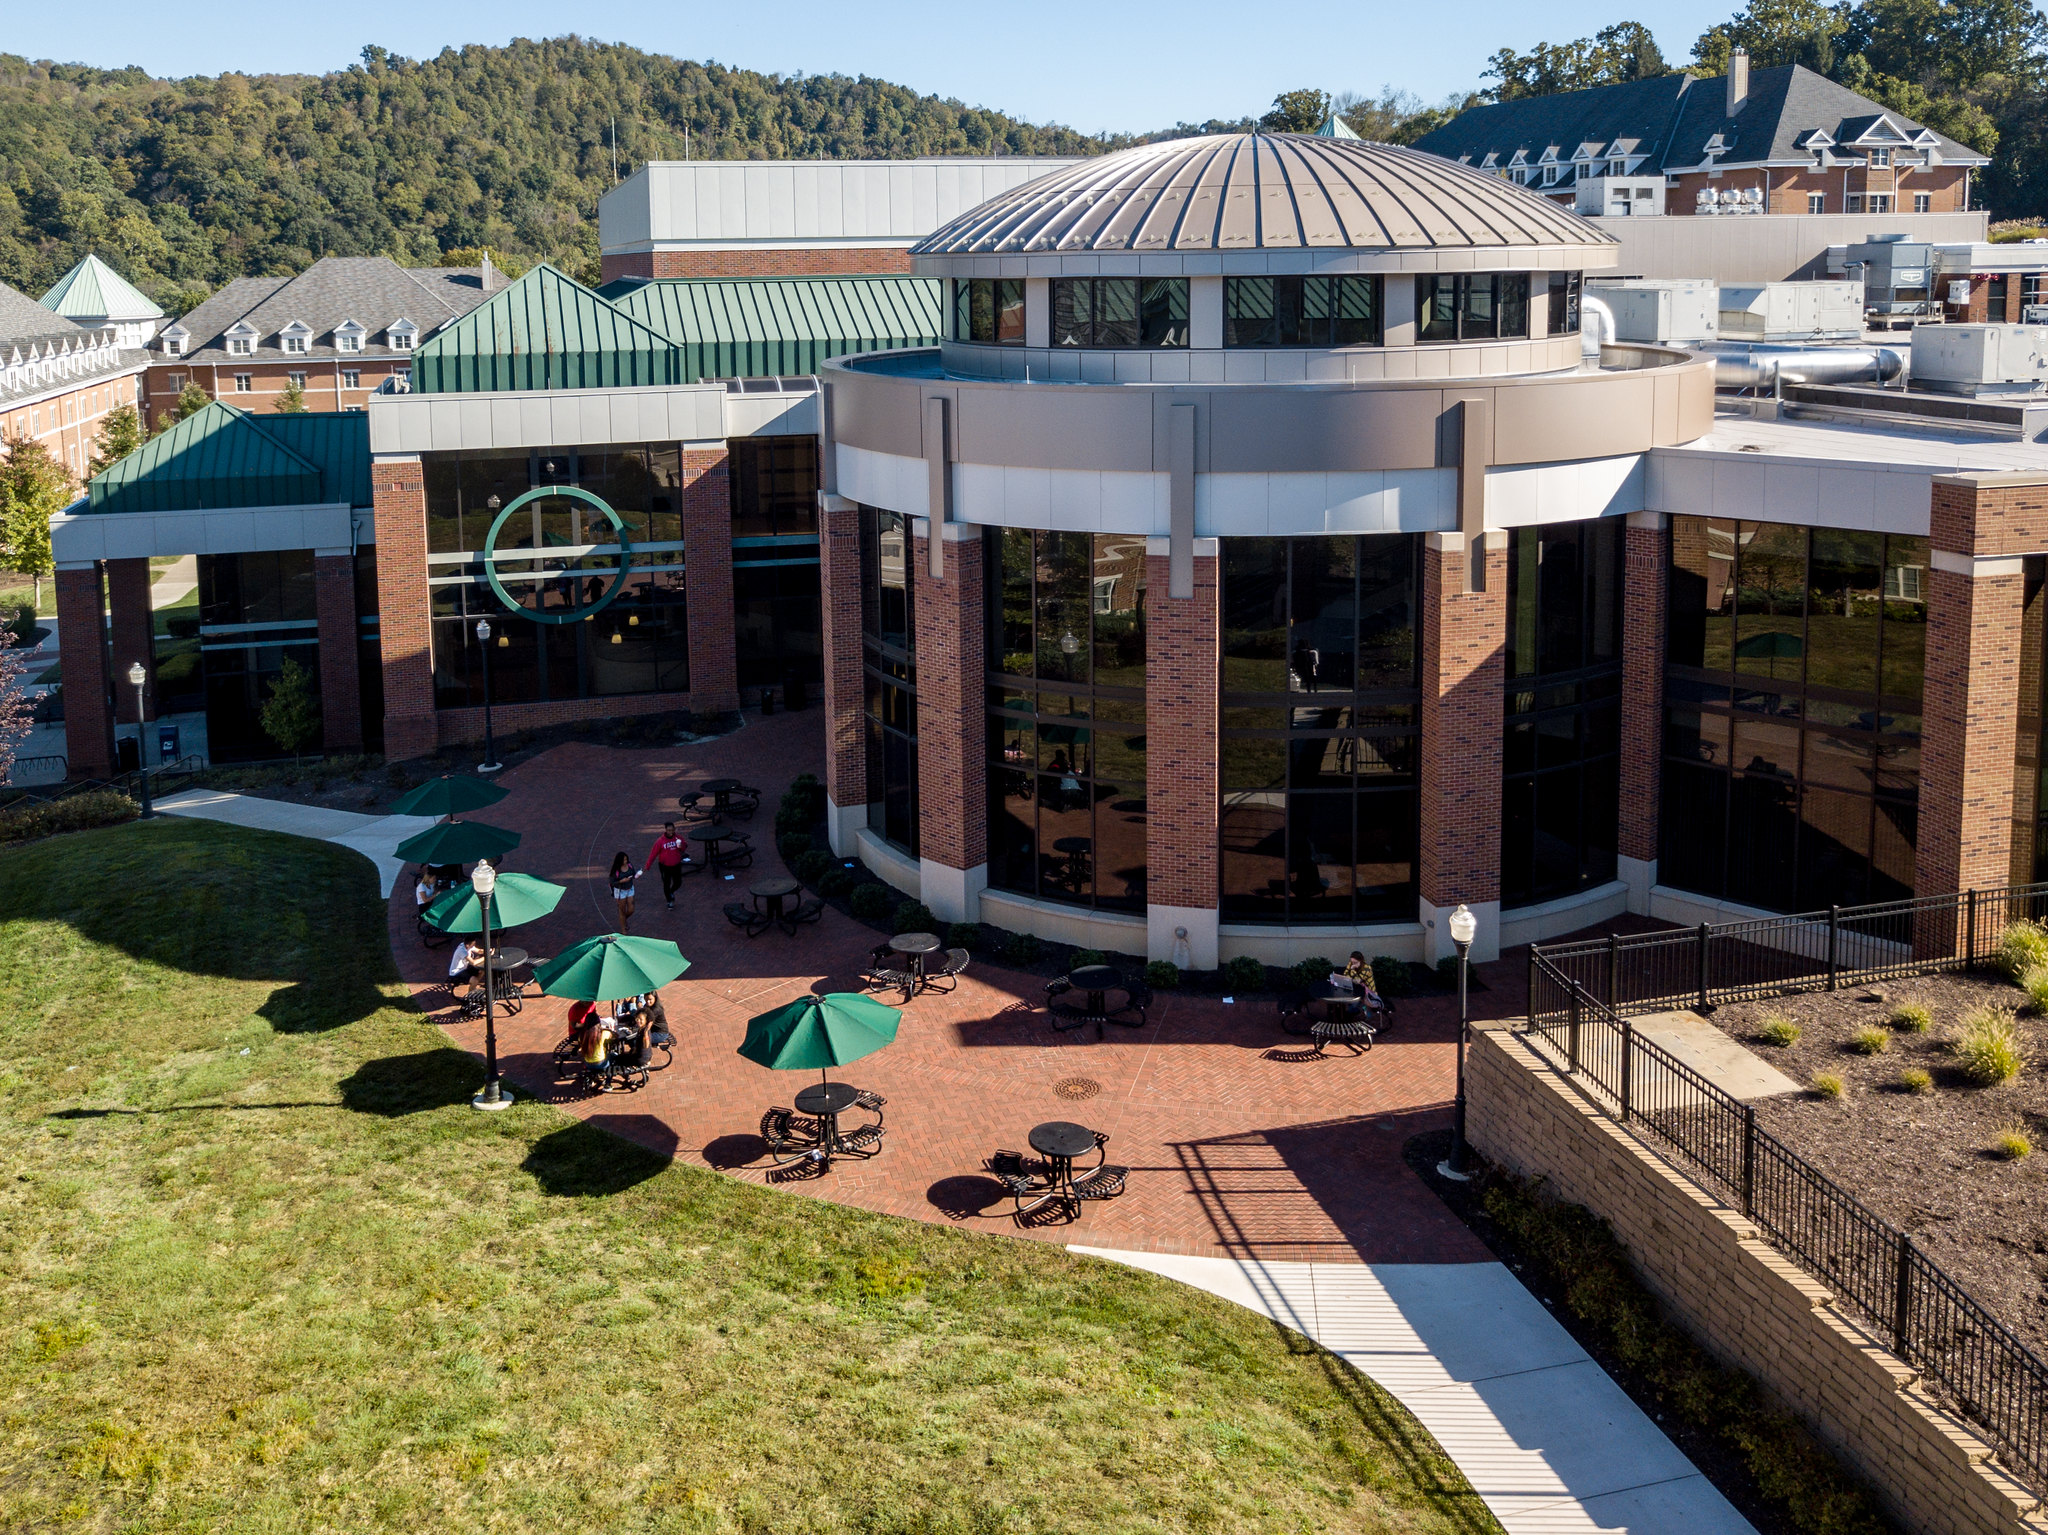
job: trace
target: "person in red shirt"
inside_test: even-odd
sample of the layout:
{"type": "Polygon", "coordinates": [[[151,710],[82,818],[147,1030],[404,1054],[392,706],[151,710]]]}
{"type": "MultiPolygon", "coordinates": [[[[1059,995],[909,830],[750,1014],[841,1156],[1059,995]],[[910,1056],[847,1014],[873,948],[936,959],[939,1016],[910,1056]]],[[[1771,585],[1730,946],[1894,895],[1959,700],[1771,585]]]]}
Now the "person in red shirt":
{"type": "Polygon", "coordinates": [[[663,832],[654,841],[645,867],[658,867],[663,891],[668,909],[673,909],[675,893],[680,883],[684,866],[688,862],[685,839],[678,835],[675,822],[665,822],[663,832]]]}

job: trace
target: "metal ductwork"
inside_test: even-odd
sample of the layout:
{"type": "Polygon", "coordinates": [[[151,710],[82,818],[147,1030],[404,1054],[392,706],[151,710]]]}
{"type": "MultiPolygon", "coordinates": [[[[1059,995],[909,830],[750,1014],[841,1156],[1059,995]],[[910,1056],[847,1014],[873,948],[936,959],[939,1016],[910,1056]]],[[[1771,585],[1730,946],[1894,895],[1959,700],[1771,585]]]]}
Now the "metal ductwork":
{"type": "Polygon", "coordinates": [[[1613,311],[1603,299],[1582,291],[1580,302],[1580,327],[1582,359],[1597,361],[1603,344],[1618,344],[1617,324],[1613,311]],[[1597,326],[1587,323],[1595,319],[1599,322],[1597,326]]]}
{"type": "Polygon", "coordinates": [[[1888,381],[1901,375],[1904,364],[1900,353],[1892,348],[1864,346],[1830,347],[1771,347],[1710,343],[1698,349],[1714,362],[1716,388],[1745,388],[1772,387],[1779,383],[1847,383],[1863,381],[1888,381]]]}

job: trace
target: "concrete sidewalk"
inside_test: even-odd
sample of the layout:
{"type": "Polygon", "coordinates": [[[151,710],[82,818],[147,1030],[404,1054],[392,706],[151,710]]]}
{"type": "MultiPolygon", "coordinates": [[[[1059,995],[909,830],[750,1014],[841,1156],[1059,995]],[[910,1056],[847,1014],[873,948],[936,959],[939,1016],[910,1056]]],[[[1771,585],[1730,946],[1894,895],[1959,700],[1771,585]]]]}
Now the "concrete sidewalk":
{"type": "Polygon", "coordinates": [[[377,868],[381,894],[388,899],[406,866],[396,853],[397,844],[435,824],[435,818],[415,816],[376,816],[208,789],[190,789],[155,802],[161,812],[327,841],[354,849],[370,859],[377,868]]]}
{"type": "Polygon", "coordinates": [[[1568,1532],[1627,1531],[1653,1535],[1755,1535],[1752,1527],[1502,1264],[1369,1264],[1274,1262],[1072,1247],[1068,1250],[1162,1274],[1244,1306],[1317,1341],[1388,1391],[1430,1431],[1510,1535],[1564,1535],[1568,1532]]]}

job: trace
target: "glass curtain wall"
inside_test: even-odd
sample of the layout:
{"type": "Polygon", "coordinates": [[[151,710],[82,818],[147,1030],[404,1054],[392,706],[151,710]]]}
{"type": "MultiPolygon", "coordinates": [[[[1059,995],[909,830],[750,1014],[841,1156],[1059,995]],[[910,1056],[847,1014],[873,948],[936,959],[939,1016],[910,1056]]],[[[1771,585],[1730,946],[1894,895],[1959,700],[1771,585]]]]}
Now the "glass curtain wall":
{"type": "Polygon", "coordinates": [[[1617,875],[1623,526],[1617,518],[1511,531],[1509,549],[1505,702],[1502,903],[1509,908],[1549,900],[1608,882],[1617,875]]]}
{"type": "Polygon", "coordinates": [[[742,687],[812,685],[822,680],[822,634],[817,520],[818,442],[813,436],[734,438],[729,444],[737,679],[742,687]]]}
{"type": "Polygon", "coordinates": [[[1381,278],[1377,276],[1225,278],[1224,346],[1229,347],[1305,347],[1330,348],[1381,343],[1381,278]]]}
{"type": "MultiPolygon", "coordinates": [[[[287,658],[305,670],[317,704],[320,672],[316,592],[312,550],[198,556],[198,655],[204,682],[208,756],[222,763],[275,757],[283,754],[262,728],[259,715],[287,658]]],[[[126,687],[124,665],[118,685],[126,687]]]]}
{"type": "Polygon", "coordinates": [[[909,519],[900,514],[862,505],[859,514],[861,570],[868,814],[868,828],[914,857],[918,851],[918,820],[916,670],[914,619],[914,579],[909,519]]]}
{"type": "Polygon", "coordinates": [[[2017,884],[2041,883],[2048,868],[2048,779],[2048,759],[2048,657],[2048,556],[2027,556],[2024,562],[2024,593],[2020,637],[2010,882],[2017,884]]]}
{"type": "Polygon", "coordinates": [[[992,529],[984,536],[988,586],[989,885],[1053,901],[1116,910],[1141,910],[1146,900],[1145,654],[1146,542],[1142,536],[992,529]]]}
{"type": "MultiPolygon", "coordinates": [[[[504,453],[448,453],[423,455],[436,708],[480,707],[484,699],[482,658],[474,630],[478,617],[491,620],[490,684],[493,703],[517,703],[686,690],[689,684],[680,451],[674,444],[504,453]],[[535,486],[577,486],[595,494],[622,516],[633,548],[622,589],[609,607],[582,622],[556,625],[529,621],[505,607],[484,579],[483,552],[489,529],[503,508],[535,486]]],[[[499,578],[527,612],[559,610],[595,600],[617,574],[618,547],[608,523],[584,502],[565,497],[538,499],[521,510],[499,535],[499,578]],[[533,551],[525,559],[504,557],[511,550],[533,551]]]]}
{"type": "Polygon", "coordinates": [[[1926,538],[1680,517],[1672,519],[1659,880],[1667,884],[1779,912],[1903,898],[1913,892],[1926,618],[1926,538]]]}
{"type": "Polygon", "coordinates": [[[1051,308],[1051,345],[1058,347],[1097,348],[1185,348],[1188,343],[1189,286],[1186,278],[1074,278],[1052,280],[1049,285],[1051,308]]]}
{"type": "Polygon", "coordinates": [[[1441,274],[1416,276],[1417,338],[1423,343],[1496,339],[1520,339],[1529,336],[1529,273],[1501,274],[1441,274]]]}
{"type": "Polygon", "coordinates": [[[1025,285],[1022,279],[961,279],[954,282],[955,310],[955,339],[985,344],[1022,345],[1025,339],[1025,285]]]}
{"type": "Polygon", "coordinates": [[[1225,921],[1345,924],[1413,918],[1416,910],[1418,665],[1416,538],[1399,536],[1225,539],[1222,544],[1221,912],[1225,921]]]}

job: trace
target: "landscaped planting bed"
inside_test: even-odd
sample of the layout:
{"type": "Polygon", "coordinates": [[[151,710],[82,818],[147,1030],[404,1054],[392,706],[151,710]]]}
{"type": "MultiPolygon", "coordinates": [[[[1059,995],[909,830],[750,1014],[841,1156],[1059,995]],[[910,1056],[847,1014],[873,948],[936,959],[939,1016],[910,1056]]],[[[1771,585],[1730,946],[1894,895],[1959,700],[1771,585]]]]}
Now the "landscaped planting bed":
{"type": "Polygon", "coordinates": [[[1932,976],[1720,1007],[1712,1021],[1808,1090],[1757,1103],[1758,1123],[1872,1209],[1907,1230],[1926,1253],[2042,1355],[2048,1358],[2048,1020],[2030,1009],[2026,992],[1994,970],[1977,974],[1932,976]],[[2007,1015],[2020,1066],[2016,1076],[1994,1086],[1972,1079],[1966,1045],[1971,1020],[1986,1014],[2007,1015]],[[1926,1010],[1925,1028],[1917,1028],[1916,1007],[1926,1010]]]}

